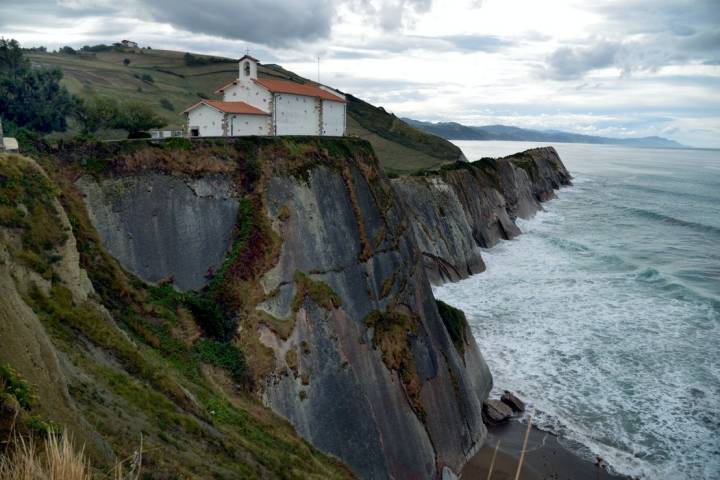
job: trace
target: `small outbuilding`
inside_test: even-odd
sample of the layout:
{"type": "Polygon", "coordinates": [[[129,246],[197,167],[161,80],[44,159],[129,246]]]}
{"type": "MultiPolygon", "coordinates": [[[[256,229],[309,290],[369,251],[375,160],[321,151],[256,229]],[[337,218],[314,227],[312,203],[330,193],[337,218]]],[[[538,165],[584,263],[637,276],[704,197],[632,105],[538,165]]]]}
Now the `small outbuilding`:
{"type": "Polygon", "coordinates": [[[3,141],[3,147],[0,151],[5,150],[3,151],[10,152],[19,152],[19,146],[18,141],[14,138],[8,137],[4,137],[2,141],[3,141]]]}
{"type": "Polygon", "coordinates": [[[194,137],[223,136],[270,135],[270,114],[244,102],[231,102],[211,100],[202,100],[183,112],[187,117],[189,128],[189,136],[194,137]]]}
{"type": "Polygon", "coordinates": [[[0,120],[0,153],[5,151],[10,152],[19,152],[19,146],[17,140],[14,138],[8,137],[4,137],[2,123],[0,120]]]}

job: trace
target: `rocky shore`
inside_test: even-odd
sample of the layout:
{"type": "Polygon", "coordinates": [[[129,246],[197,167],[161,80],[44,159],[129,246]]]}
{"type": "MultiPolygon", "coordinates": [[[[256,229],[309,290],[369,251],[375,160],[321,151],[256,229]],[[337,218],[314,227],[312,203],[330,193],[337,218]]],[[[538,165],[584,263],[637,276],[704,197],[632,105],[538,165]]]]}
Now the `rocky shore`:
{"type": "MultiPolygon", "coordinates": [[[[600,467],[595,463],[582,458],[565,446],[560,438],[552,434],[533,427],[530,432],[520,477],[524,480],[632,480],[628,477],[610,473],[605,467],[600,467]]],[[[527,425],[518,419],[513,419],[504,424],[489,428],[487,441],[476,455],[462,468],[461,479],[486,479],[496,447],[499,444],[493,467],[492,480],[514,480],[527,425]]]]}
{"type": "Polygon", "coordinates": [[[399,178],[392,181],[394,188],[405,205],[405,210],[410,219],[417,245],[422,254],[426,273],[433,284],[456,281],[486,270],[479,248],[493,247],[501,240],[512,239],[521,233],[515,222],[517,218],[527,219],[542,209],[541,203],[555,197],[555,190],[571,184],[571,177],[553,147],[532,149],[503,158],[487,158],[467,163],[459,162],[431,175],[399,178]]]}

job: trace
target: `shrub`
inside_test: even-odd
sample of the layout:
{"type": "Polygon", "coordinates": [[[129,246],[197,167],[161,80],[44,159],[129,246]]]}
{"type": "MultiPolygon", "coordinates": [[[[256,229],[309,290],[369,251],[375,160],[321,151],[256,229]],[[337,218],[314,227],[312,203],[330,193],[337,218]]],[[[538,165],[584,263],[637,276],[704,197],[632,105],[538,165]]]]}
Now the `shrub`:
{"type": "Polygon", "coordinates": [[[169,111],[175,111],[175,107],[174,106],[170,101],[165,98],[164,98],[160,100],[160,106],[165,109],[169,111]]]}
{"type": "Polygon", "coordinates": [[[235,323],[231,318],[227,318],[223,313],[219,305],[215,302],[200,294],[194,293],[188,293],[186,296],[186,304],[205,334],[213,338],[220,340],[229,340],[235,334],[235,323]]]}
{"type": "Polygon", "coordinates": [[[200,360],[228,371],[234,380],[241,383],[247,383],[249,380],[249,372],[244,357],[239,349],[229,342],[221,342],[209,339],[203,339],[196,345],[194,350],[200,360]]]}
{"type": "MultiPolygon", "coordinates": [[[[132,135],[136,135],[149,129],[162,127],[167,123],[166,120],[160,117],[154,112],[149,105],[138,102],[131,102],[122,105],[119,116],[115,124],[115,128],[120,128],[128,131],[132,135]]],[[[130,136],[127,138],[150,138],[147,136],[130,136]]]]}
{"type": "Polygon", "coordinates": [[[9,364],[0,365],[0,385],[5,385],[0,393],[12,395],[17,400],[19,405],[25,409],[30,409],[37,399],[32,390],[29,383],[20,376],[18,372],[13,369],[9,364]]]}
{"type": "Polygon", "coordinates": [[[151,75],[147,74],[143,74],[141,77],[141,80],[146,82],[149,83],[154,83],[154,79],[151,75]]]}
{"type": "Polygon", "coordinates": [[[123,59],[123,64],[124,66],[128,66],[131,62],[130,59],[126,58],[123,59]]]}
{"type": "Polygon", "coordinates": [[[81,50],[87,52],[102,52],[114,50],[112,45],[98,44],[99,45],[89,46],[83,46],[81,50]]]}
{"type": "Polygon", "coordinates": [[[197,56],[187,52],[184,56],[185,65],[190,66],[200,66],[216,64],[223,63],[233,63],[237,60],[229,59],[229,58],[197,56]]]}
{"type": "Polygon", "coordinates": [[[96,132],[103,129],[113,128],[118,117],[119,113],[119,105],[115,100],[107,97],[98,97],[88,101],[82,101],[78,106],[76,115],[78,120],[82,126],[82,132],[87,134],[96,132]]]}

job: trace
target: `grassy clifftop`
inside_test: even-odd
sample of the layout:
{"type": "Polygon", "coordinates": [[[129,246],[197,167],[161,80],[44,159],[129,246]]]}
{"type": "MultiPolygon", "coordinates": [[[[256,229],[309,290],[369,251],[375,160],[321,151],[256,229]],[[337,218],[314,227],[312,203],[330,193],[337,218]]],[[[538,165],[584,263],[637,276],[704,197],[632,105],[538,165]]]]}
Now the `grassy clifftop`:
{"type": "MultiPolygon", "coordinates": [[[[149,105],[173,127],[179,127],[185,122],[180,112],[203,98],[220,98],[212,92],[220,86],[237,78],[237,64],[234,60],[213,57],[213,61],[203,65],[186,65],[185,52],[139,49],[116,49],[102,52],[69,54],[59,53],[26,52],[33,63],[62,69],[64,76],[63,82],[70,92],[83,98],[103,96],[129,101],[138,101],[149,105]]],[[[386,111],[350,95],[348,107],[348,134],[367,139],[373,146],[384,169],[389,172],[401,173],[436,167],[458,159],[462,153],[457,147],[445,140],[412,127],[386,111]]],[[[310,82],[276,64],[260,65],[259,73],[261,77],[288,79],[303,82],[310,82]]],[[[212,58],[196,55],[201,59],[212,58]]]]}

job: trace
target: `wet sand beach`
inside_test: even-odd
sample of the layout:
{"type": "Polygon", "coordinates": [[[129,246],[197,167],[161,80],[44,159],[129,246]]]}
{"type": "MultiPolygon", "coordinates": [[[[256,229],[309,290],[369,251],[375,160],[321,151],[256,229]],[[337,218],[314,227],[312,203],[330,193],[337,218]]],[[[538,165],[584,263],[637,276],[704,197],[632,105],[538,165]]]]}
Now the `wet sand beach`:
{"type": "MultiPolygon", "coordinates": [[[[555,435],[532,428],[529,435],[528,444],[520,476],[521,480],[628,480],[628,477],[613,475],[603,470],[599,471],[595,464],[585,460],[561,445],[555,435]]],[[[461,474],[462,480],[486,480],[495,446],[501,441],[493,469],[492,480],[514,480],[523,440],[527,426],[517,420],[512,420],[505,424],[489,428],[487,441],[481,449],[466,465],[461,474]]]]}

